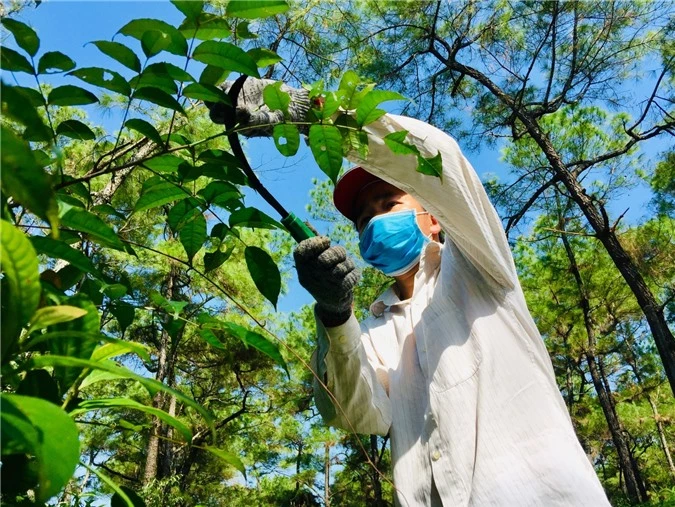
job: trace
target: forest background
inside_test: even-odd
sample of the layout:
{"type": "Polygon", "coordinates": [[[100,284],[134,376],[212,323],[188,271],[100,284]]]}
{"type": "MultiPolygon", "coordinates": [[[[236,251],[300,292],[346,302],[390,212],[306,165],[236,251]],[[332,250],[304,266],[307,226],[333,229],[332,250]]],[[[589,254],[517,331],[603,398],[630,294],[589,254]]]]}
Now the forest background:
{"type": "MultiPolygon", "coordinates": [[[[2,501],[8,505],[391,505],[392,491],[387,438],[358,436],[324,427],[311,401],[313,322],[309,299],[295,281],[290,255],[294,243],[256,193],[222,127],[211,122],[203,102],[232,103],[216,85],[242,75],[272,77],[296,87],[307,84],[314,104],[306,125],[289,122],[274,128],[273,139],[246,140],[244,150],[262,181],[280,200],[358,256],[355,234],[331,206],[330,191],[348,151],[368,149],[360,128],[390,109],[425,120],[452,134],[468,152],[504,222],[529,305],[551,355],[559,385],[580,440],[614,505],[675,503],[673,444],[675,436],[674,244],[675,182],[674,126],[675,5],[670,2],[301,2],[232,0],[228,2],[4,2],[2,16],[2,501]]],[[[355,297],[357,314],[365,316],[369,303],[390,281],[368,268],[355,297]]],[[[288,113],[288,96],[273,86],[264,94],[267,107],[288,113]]],[[[395,152],[416,155],[404,139],[389,139],[395,152]]],[[[435,161],[420,158],[419,170],[435,177],[435,161]]]]}

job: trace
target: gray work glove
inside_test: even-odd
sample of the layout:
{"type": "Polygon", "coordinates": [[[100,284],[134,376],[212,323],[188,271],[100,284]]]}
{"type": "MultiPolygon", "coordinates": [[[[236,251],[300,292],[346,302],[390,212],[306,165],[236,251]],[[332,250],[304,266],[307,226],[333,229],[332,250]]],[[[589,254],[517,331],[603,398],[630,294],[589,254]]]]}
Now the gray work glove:
{"type": "Polygon", "coordinates": [[[330,238],[323,236],[317,236],[304,240],[299,243],[294,252],[294,258],[300,284],[313,296],[317,303],[316,313],[326,327],[334,327],[348,321],[352,311],[353,289],[359,280],[360,274],[342,246],[330,246],[330,238]]]}
{"type": "MultiPolygon", "coordinates": [[[[284,119],[284,113],[279,110],[272,111],[264,104],[263,91],[266,86],[276,83],[276,81],[267,79],[259,79],[248,77],[245,82],[237,98],[236,117],[237,122],[247,127],[261,126],[259,128],[242,130],[241,134],[247,137],[271,137],[274,125],[284,121],[301,122],[305,121],[307,113],[310,109],[309,92],[301,88],[291,88],[285,84],[281,85],[281,90],[289,94],[291,99],[288,109],[288,117],[284,119]]],[[[225,124],[226,115],[230,114],[230,110],[225,104],[205,102],[205,105],[209,108],[210,118],[214,123],[225,124]]],[[[227,94],[234,81],[227,81],[219,85],[227,94]]],[[[306,126],[300,126],[301,133],[306,130],[306,126]]]]}

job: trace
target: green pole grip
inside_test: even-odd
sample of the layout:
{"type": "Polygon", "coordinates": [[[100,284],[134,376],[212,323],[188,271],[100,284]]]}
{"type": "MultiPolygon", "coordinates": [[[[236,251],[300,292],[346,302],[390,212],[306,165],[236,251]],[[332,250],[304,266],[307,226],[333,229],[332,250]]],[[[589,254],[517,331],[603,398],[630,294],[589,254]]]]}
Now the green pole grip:
{"type": "Polygon", "coordinates": [[[284,225],[291,235],[298,243],[304,240],[315,236],[316,234],[302,221],[292,212],[285,217],[281,219],[281,223],[284,225]]]}

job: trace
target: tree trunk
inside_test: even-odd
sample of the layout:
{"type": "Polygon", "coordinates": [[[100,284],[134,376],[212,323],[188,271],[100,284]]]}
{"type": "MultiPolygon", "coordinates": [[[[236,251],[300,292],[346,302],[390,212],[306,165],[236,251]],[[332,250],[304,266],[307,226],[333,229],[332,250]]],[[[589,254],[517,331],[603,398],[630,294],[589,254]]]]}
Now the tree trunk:
{"type": "Polygon", "coordinates": [[[526,115],[522,114],[529,132],[544,152],[552,167],[577,205],[585,216],[601,242],[634,295],[646,318],[654,339],[673,393],[675,394],[675,338],[669,328],[664,315],[663,309],[658,303],[633,261],[620,242],[613,228],[609,223],[606,215],[597,209],[591,197],[587,195],[574,174],[566,168],[563,162],[550,141],[540,130],[537,124],[526,115]]]}
{"type": "Polygon", "coordinates": [[[650,394],[647,394],[647,398],[652,410],[658,433],[660,442],[669,467],[670,474],[675,482],[675,465],[672,456],[670,452],[663,425],[663,422],[658,411],[657,405],[653,400],[650,394]]]}
{"type": "Polygon", "coordinates": [[[633,347],[633,343],[629,342],[627,345],[630,352],[630,358],[627,360],[636,378],[638,385],[642,387],[652,411],[660,443],[668,465],[670,474],[675,481],[675,465],[673,462],[662,421],[657,406],[649,392],[644,389],[643,379],[638,366],[638,357],[633,347]]]}
{"type": "MultiPolygon", "coordinates": [[[[170,474],[170,463],[167,467],[165,451],[166,447],[162,438],[166,436],[166,426],[158,417],[153,417],[151,433],[147,444],[146,461],[143,480],[143,484],[146,485],[155,479],[160,479],[170,474]]],[[[174,357],[175,353],[171,337],[166,329],[162,329],[157,352],[158,358],[156,380],[163,383],[169,378],[173,378],[174,357]]],[[[180,269],[172,262],[163,294],[166,299],[171,300],[174,296],[174,291],[180,269]]],[[[154,396],[152,404],[153,408],[164,410],[167,399],[164,393],[160,391],[154,396]]]]}
{"type": "Polygon", "coordinates": [[[331,442],[327,441],[325,443],[324,474],[324,503],[325,507],[330,507],[331,498],[330,487],[330,475],[331,459],[330,454],[331,442]]]}
{"type": "Polygon", "coordinates": [[[621,244],[601,205],[598,209],[591,197],[587,194],[574,173],[568,169],[548,137],[535,119],[486,75],[474,68],[459,63],[453,54],[444,57],[432,44],[429,51],[450,70],[469,76],[483,86],[513,113],[512,121],[519,120],[546,157],[554,173],[568,191],[573,201],[577,204],[636,298],[645,316],[654,339],[673,393],[675,394],[675,337],[669,328],[662,308],[647,285],[634,262],[621,244]]]}
{"type": "Polygon", "coordinates": [[[379,455],[378,438],[375,434],[370,436],[371,454],[371,460],[378,468],[371,468],[371,474],[373,483],[374,497],[374,505],[377,507],[381,507],[386,505],[382,495],[382,486],[378,470],[380,464],[379,455]]]}
{"type": "MultiPolygon", "coordinates": [[[[159,463],[160,449],[160,440],[163,435],[164,426],[161,420],[157,417],[153,417],[152,424],[152,428],[147,447],[146,462],[143,483],[146,485],[155,479],[161,479],[159,463]]],[[[160,347],[158,354],[158,368],[156,380],[163,382],[166,376],[168,349],[170,342],[170,335],[163,329],[161,333],[160,347]]],[[[152,404],[153,408],[163,409],[165,397],[163,392],[159,392],[154,396],[152,404]]]]}
{"type": "Polygon", "coordinates": [[[590,351],[586,354],[587,362],[593,383],[610,431],[619,459],[619,465],[624,475],[627,492],[633,502],[641,502],[646,501],[647,496],[637,464],[626,441],[621,424],[616,413],[614,401],[611,392],[607,391],[603,382],[597,363],[596,357],[590,351]]]}
{"type": "MultiPolygon", "coordinates": [[[[174,446],[173,441],[175,433],[173,427],[165,424],[163,430],[166,438],[160,442],[159,467],[159,472],[162,477],[170,477],[174,472],[174,446]]],[[[168,402],[168,413],[171,417],[175,417],[176,413],[176,407],[177,401],[175,396],[170,396],[168,402]]],[[[172,379],[168,383],[169,387],[174,387],[175,382],[171,374],[172,379]]],[[[173,370],[173,361],[171,361],[172,366],[169,370],[173,370]]]]}
{"type": "MultiPolygon", "coordinates": [[[[603,377],[601,369],[595,354],[596,339],[595,334],[595,329],[592,322],[590,305],[587,293],[577,265],[574,253],[564,232],[561,238],[570,263],[571,269],[579,291],[579,302],[581,307],[588,340],[588,349],[586,357],[593,384],[610,431],[618,456],[619,464],[625,478],[625,483],[628,495],[633,503],[640,503],[647,500],[647,493],[641,478],[639,469],[626,440],[622,427],[615,409],[615,403],[608,384],[603,377]]],[[[559,228],[564,231],[564,222],[561,218],[559,228]]]]}

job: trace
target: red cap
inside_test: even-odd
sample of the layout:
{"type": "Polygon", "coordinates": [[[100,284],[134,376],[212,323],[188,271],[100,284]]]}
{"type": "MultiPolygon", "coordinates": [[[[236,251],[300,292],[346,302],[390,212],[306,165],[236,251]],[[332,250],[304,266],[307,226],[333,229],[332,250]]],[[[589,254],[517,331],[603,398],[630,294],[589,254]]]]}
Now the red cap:
{"type": "Polygon", "coordinates": [[[360,193],[364,188],[372,183],[382,180],[376,176],[369,173],[359,166],[350,169],[341,176],[334,187],[333,199],[336,209],[354,223],[358,217],[355,207],[356,199],[360,193]]]}

